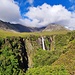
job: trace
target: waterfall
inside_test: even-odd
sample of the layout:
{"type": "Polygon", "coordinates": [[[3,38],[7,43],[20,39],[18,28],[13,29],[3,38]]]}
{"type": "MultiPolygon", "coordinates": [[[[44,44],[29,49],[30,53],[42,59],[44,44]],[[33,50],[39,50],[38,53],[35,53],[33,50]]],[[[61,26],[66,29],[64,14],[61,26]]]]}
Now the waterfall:
{"type": "Polygon", "coordinates": [[[42,47],[44,51],[45,49],[44,38],[42,36],[42,47]]]}

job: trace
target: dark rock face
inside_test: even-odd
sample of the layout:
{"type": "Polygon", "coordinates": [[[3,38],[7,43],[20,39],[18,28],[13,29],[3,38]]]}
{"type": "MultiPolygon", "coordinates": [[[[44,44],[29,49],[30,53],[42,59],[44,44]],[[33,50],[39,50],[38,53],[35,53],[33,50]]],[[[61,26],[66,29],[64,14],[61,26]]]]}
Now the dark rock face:
{"type": "Polygon", "coordinates": [[[25,72],[28,68],[28,59],[27,52],[25,46],[25,40],[24,39],[20,37],[16,38],[15,37],[11,37],[9,38],[4,39],[4,42],[2,46],[1,44],[1,48],[6,47],[8,46],[12,51],[12,52],[18,60],[19,66],[17,66],[25,72]]]}
{"type": "Polygon", "coordinates": [[[20,67],[24,70],[22,71],[26,71],[28,68],[28,58],[25,46],[25,42],[23,38],[19,38],[21,39],[19,40],[21,45],[20,50],[21,50],[20,54],[21,52],[21,59],[23,60],[19,61],[19,63],[20,67]]]}

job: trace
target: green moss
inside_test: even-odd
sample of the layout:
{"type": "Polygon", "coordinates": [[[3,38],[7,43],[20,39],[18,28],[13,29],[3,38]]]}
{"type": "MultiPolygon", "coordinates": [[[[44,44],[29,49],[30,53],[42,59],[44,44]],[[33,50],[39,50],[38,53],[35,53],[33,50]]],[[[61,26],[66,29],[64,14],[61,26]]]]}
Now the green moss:
{"type": "Polygon", "coordinates": [[[49,37],[46,37],[45,42],[45,44],[46,50],[50,50],[50,42],[49,37]]]}

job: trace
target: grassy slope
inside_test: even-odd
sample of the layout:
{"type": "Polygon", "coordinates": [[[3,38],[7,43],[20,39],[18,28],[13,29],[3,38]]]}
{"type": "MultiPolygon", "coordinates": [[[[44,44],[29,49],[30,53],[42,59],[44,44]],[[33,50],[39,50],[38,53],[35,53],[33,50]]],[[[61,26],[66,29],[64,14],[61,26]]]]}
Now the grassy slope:
{"type": "Polygon", "coordinates": [[[60,56],[58,60],[57,60],[51,65],[64,65],[66,69],[70,72],[71,75],[75,75],[75,38],[73,41],[69,42],[67,47],[68,51],[60,56]]]}
{"type": "Polygon", "coordinates": [[[25,32],[21,33],[17,32],[12,32],[1,30],[0,31],[0,37],[4,38],[10,36],[17,36],[15,37],[19,36],[23,37],[31,35],[41,36],[42,35],[48,35],[61,34],[66,34],[68,31],[63,30],[65,31],[59,31],[47,32],[25,32]]]}
{"type": "Polygon", "coordinates": [[[70,50],[66,52],[66,53],[61,55],[57,61],[52,64],[53,65],[64,65],[68,71],[72,74],[73,74],[73,71],[75,75],[75,50],[73,49],[74,50],[70,50]]]}

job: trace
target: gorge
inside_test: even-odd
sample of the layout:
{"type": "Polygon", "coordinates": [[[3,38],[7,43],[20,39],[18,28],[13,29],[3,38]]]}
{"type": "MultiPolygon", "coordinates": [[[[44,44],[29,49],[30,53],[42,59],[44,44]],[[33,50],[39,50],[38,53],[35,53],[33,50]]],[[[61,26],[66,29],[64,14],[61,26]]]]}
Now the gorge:
{"type": "MultiPolygon", "coordinates": [[[[13,71],[13,75],[16,71],[16,75],[19,74],[23,75],[25,73],[29,71],[29,69],[31,69],[35,68],[39,66],[45,66],[43,65],[47,66],[47,65],[49,66],[53,64],[53,63],[57,64],[59,63],[55,63],[60,57],[60,56],[64,54],[71,49],[73,48],[73,49],[75,48],[74,45],[75,45],[73,41],[75,40],[74,32],[68,32],[67,34],[53,35],[47,35],[37,36],[33,35],[22,37],[17,36],[19,37],[12,36],[14,37],[12,37],[0,38],[0,64],[1,68],[0,66],[1,72],[0,72],[2,75],[4,70],[5,72],[6,73],[11,72],[10,75],[13,71]],[[72,48],[71,47],[72,44],[72,48]]],[[[71,67],[70,64],[69,67],[71,67]]],[[[71,74],[73,72],[72,70],[71,74]]],[[[70,73],[69,69],[68,70],[70,73]]]]}

